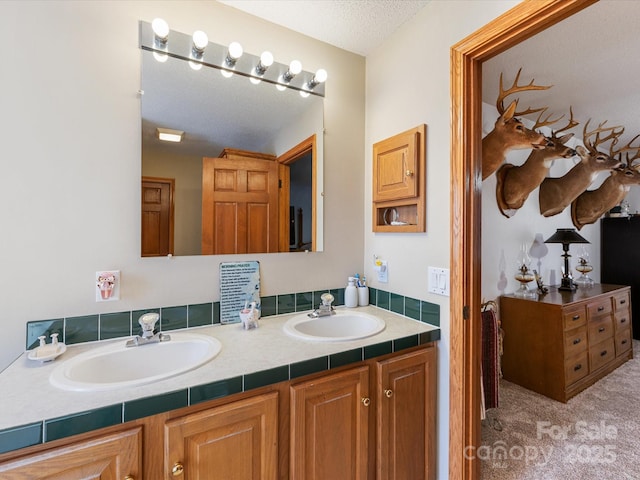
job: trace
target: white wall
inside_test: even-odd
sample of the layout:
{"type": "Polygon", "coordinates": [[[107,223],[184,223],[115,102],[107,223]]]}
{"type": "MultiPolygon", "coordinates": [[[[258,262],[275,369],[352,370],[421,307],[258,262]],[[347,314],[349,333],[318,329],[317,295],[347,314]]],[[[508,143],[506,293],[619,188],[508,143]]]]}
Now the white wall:
{"type": "Polygon", "coordinates": [[[298,57],[308,72],[323,67],[329,71],[325,104],[325,138],[324,253],[251,255],[261,263],[263,296],[341,286],[349,274],[362,270],[363,220],[364,58],[289,31],[215,2],[153,1],[144,2],[110,1],[0,1],[0,46],[3,63],[0,90],[2,146],[2,164],[0,274],[0,371],[24,350],[26,321],[219,300],[218,263],[230,260],[225,256],[157,258],[140,258],[140,102],[137,92],[140,87],[140,51],[138,47],[138,21],[164,17],[172,29],[188,33],[200,28],[207,32],[211,41],[224,45],[238,39],[246,51],[256,54],[268,47],[282,64],[298,57]],[[120,302],[95,303],[94,272],[108,269],[119,269],[123,278],[120,302]]]}
{"type": "Polygon", "coordinates": [[[367,58],[366,132],[365,139],[364,217],[365,229],[364,271],[374,287],[439,304],[442,338],[439,345],[438,412],[438,478],[446,478],[448,461],[449,335],[449,298],[427,293],[427,266],[449,267],[450,241],[449,235],[450,225],[450,47],[516,4],[516,1],[443,1],[435,0],[428,3],[424,9],[367,58]],[[427,123],[427,232],[418,234],[373,233],[371,200],[372,180],[372,144],[421,124],[427,123]],[[372,261],[374,254],[389,262],[389,283],[379,284],[374,274],[372,261]]]}

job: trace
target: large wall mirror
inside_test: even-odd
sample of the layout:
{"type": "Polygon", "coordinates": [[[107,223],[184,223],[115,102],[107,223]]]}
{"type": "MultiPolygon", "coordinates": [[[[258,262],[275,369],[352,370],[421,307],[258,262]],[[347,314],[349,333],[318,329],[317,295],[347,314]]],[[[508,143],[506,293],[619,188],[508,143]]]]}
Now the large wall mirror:
{"type": "MultiPolygon", "coordinates": [[[[148,25],[141,22],[142,86],[141,106],[142,138],[142,256],[321,251],[323,247],[322,229],[323,155],[323,98],[319,95],[301,95],[299,89],[278,89],[272,80],[255,83],[255,79],[237,72],[230,76],[207,62],[207,56],[199,63],[177,55],[164,55],[143,46],[154,42],[143,37],[150,31],[148,25]],[[231,187],[226,198],[217,190],[215,212],[210,212],[206,191],[211,184],[229,186],[232,179],[245,176],[244,193],[276,188],[265,201],[248,198],[246,211],[238,211],[231,187]],[[166,142],[159,139],[158,128],[184,132],[181,142],[166,142]],[[230,226],[228,218],[236,219],[245,216],[244,226],[230,226]],[[216,168],[207,173],[205,159],[215,159],[216,168]],[[260,220],[268,217],[272,220],[265,227],[260,220]],[[212,215],[210,226],[202,215],[212,215]],[[261,164],[266,164],[271,173],[263,171],[261,164]],[[270,176],[273,172],[275,164],[276,184],[270,176]]],[[[168,43],[190,37],[171,31],[168,43]]],[[[214,45],[214,53],[226,49],[218,45],[214,45]]],[[[271,68],[287,68],[275,63],[271,68]]]]}

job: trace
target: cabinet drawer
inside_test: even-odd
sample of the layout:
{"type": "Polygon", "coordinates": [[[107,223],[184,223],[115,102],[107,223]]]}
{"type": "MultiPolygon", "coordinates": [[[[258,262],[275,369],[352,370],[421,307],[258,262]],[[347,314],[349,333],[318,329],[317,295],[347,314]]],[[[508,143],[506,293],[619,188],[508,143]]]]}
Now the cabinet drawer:
{"type": "Polygon", "coordinates": [[[611,338],[589,348],[589,352],[591,371],[594,372],[615,358],[615,353],[614,340],[611,338]]]}
{"type": "Polygon", "coordinates": [[[606,316],[591,320],[590,320],[588,325],[589,343],[590,345],[594,345],[612,337],[613,337],[613,325],[611,316],[606,316]]]}
{"type": "Polygon", "coordinates": [[[616,334],[615,339],[615,343],[616,357],[626,352],[631,348],[632,344],[632,337],[630,327],[620,331],[616,334]]]}
{"type": "Polygon", "coordinates": [[[612,304],[611,297],[606,297],[608,298],[603,298],[588,304],[587,307],[588,315],[589,319],[591,319],[604,315],[610,314],[612,311],[612,304]]]}
{"type": "Polygon", "coordinates": [[[581,326],[586,324],[586,311],[583,305],[576,307],[571,307],[563,309],[562,313],[563,319],[564,330],[570,330],[581,326]]]}
{"type": "Polygon", "coordinates": [[[629,310],[630,302],[630,298],[628,290],[627,292],[617,294],[613,296],[614,307],[615,313],[623,310],[629,310]]]}
{"type": "Polygon", "coordinates": [[[585,326],[565,332],[564,349],[564,357],[569,358],[573,357],[587,349],[587,330],[585,326]]]}
{"type": "Polygon", "coordinates": [[[586,351],[565,361],[565,383],[567,386],[586,376],[589,372],[588,363],[588,355],[586,351]]]}
{"type": "Polygon", "coordinates": [[[630,312],[627,308],[615,313],[615,331],[617,332],[622,330],[628,328],[631,323],[631,317],[630,312]]]}

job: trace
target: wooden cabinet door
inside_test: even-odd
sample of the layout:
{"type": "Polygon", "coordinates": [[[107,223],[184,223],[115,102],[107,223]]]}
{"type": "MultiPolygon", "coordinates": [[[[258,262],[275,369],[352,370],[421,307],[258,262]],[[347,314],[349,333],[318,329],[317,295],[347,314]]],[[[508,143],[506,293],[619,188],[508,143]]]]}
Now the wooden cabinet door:
{"type": "Polygon", "coordinates": [[[435,436],[436,380],[436,355],[435,346],[379,362],[377,373],[377,394],[379,398],[376,409],[377,433],[377,453],[376,458],[377,480],[420,480],[435,479],[435,436]]]}
{"type": "Polygon", "coordinates": [[[278,165],[276,161],[248,158],[203,158],[202,225],[202,254],[270,253],[278,251],[278,165]]]}
{"type": "Polygon", "coordinates": [[[134,480],[142,480],[142,428],[138,427],[121,432],[102,436],[9,461],[0,465],[0,477],[4,480],[76,480],[80,479],[87,480],[99,479],[104,480],[110,480],[130,478],[134,480]]]}
{"type": "Polygon", "coordinates": [[[307,381],[290,387],[291,399],[290,470],[291,480],[365,480],[367,475],[369,408],[370,401],[368,389],[369,371],[367,365],[334,374],[326,375],[315,380],[307,381]]]}
{"type": "Polygon", "coordinates": [[[177,477],[188,480],[276,480],[278,476],[278,392],[272,392],[223,405],[168,421],[165,425],[165,478],[177,477]]]}
{"type": "Polygon", "coordinates": [[[421,129],[417,128],[402,133],[377,143],[373,147],[373,176],[374,180],[373,201],[376,202],[414,197],[418,195],[418,175],[422,173],[418,171],[419,163],[418,157],[420,153],[421,129]]]}

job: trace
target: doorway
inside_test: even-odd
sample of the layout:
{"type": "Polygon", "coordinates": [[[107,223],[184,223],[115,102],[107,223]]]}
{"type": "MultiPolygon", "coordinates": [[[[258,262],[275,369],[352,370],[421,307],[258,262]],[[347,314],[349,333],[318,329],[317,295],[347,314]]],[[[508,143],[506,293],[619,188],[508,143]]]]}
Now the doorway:
{"type": "Polygon", "coordinates": [[[451,274],[450,331],[450,394],[449,417],[449,478],[469,480],[480,478],[480,464],[466,448],[480,445],[480,366],[481,260],[481,200],[482,174],[481,170],[482,92],[482,62],[593,4],[598,0],[540,0],[535,2],[523,2],[453,46],[451,50],[451,102],[452,106],[451,133],[451,274]]]}

